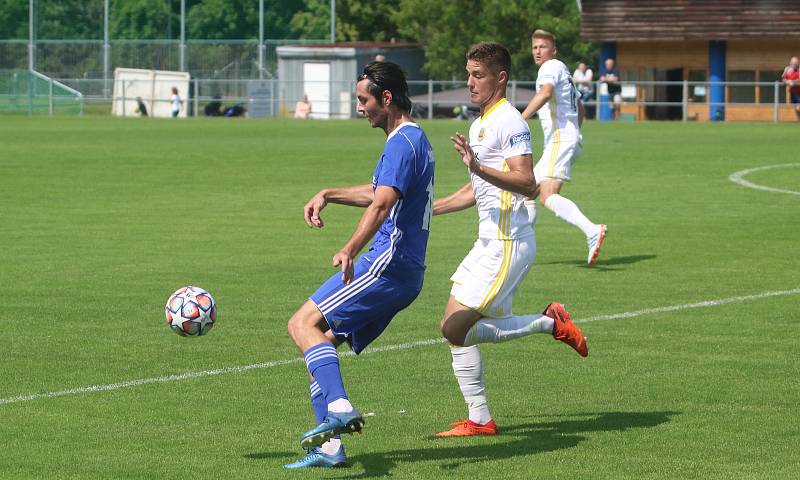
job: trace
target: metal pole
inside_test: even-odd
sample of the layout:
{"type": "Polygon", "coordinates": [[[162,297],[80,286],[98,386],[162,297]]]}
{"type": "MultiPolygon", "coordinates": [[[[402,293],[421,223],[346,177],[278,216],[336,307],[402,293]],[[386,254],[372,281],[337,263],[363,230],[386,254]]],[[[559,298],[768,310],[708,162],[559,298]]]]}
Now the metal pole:
{"type": "Polygon", "coordinates": [[[103,57],[103,71],[104,81],[103,86],[104,94],[104,98],[108,98],[109,94],[109,85],[108,85],[110,74],[109,70],[110,66],[110,56],[109,33],[109,0],[104,0],[104,41],[103,48],[104,52],[103,57]]]}
{"type": "Polygon", "coordinates": [[[512,105],[516,107],[517,93],[517,85],[516,80],[512,80],[514,81],[511,81],[511,101],[512,105]]]}
{"type": "Polygon", "coordinates": [[[180,32],[180,70],[184,72],[186,71],[185,54],[185,0],[181,0],[181,9],[180,32]]]}
{"type": "Polygon", "coordinates": [[[263,62],[264,58],[264,0],[259,0],[259,36],[258,55],[258,59],[259,79],[263,79],[263,74],[264,66],[263,62]]]}
{"type": "Polygon", "coordinates": [[[54,79],[50,78],[48,84],[49,82],[49,116],[53,116],[54,112],[54,108],[53,89],[53,80],[54,79]]]}
{"type": "Polygon", "coordinates": [[[780,82],[775,80],[774,85],[774,92],[773,115],[773,122],[778,124],[779,118],[779,88],[780,82]]]}
{"type": "Polygon", "coordinates": [[[35,0],[29,0],[29,70],[35,70],[35,16],[34,12],[35,6],[35,0]]]}
{"type": "Polygon", "coordinates": [[[684,79],[683,81],[682,100],[682,121],[685,122],[688,120],[688,90],[689,92],[688,80],[684,79]]]}
{"type": "Polygon", "coordinates": [[[194,115],[195,117],[199,116],[199,85],[198,80],[199,79],[195,78],[193,79],[194,83],[194,115]]]}
{"type": "Polygon", "coordinates": [[[331,43],[336,43],[336,0],[331,0],[330,5],[331,12],[330,27],[331,43]]]}
{"type": "Polygon", "coordinates": [[[429,78],[428,83],[428,118],[429,120],[433,119],[433,80],[429,78]]]}
{"type": "MultiPolygon", "coordinates": [[[[121,109],[123,118],[124,117],[126,117],[126,83],[125,81],[121,81],[122,105],[122,109],[121,109]]],[[[151,110],[152,112],[152,107],[151,110]]]]}

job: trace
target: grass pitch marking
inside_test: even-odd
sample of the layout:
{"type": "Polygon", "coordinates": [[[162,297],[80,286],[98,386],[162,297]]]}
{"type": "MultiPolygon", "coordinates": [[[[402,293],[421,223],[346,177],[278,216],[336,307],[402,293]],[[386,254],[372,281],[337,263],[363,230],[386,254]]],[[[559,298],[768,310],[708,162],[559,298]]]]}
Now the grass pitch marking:
{"type": "Polygon", "coordinates": [[[757,184],[744,180],[744,176],[753,172],[778,168],[800,167],[800,163],[791,163],[789,164],[782,164],[745,169],[735,172],[728,177],[730,181],[745,187],[754,189],[779,193],[783,193],[800,196],[800,192],[791,190],[779,189],[757,184]]]}
{"type": "MultiPolygon", "coordinates": [[[[266,362],[248,365],[193,372],[132,380],[117,383],[82,387],[52,392],[30,394],[4,398],[0,398],[0,405],[24,402],[35,400],[77,395],[88,393],[109,391],[157,383],[163,383],[236,373],[241,373],[256,369],[266,369],[290,364],[303,363],[303,357],[266,362]]],[[[800,288],[788,290],[763,292],[756,294],[661,307],[611,314],[593,316],[575,320],[575,323],[580,323],[631,318],[660,313],[666,313],[697,308],[704,308],[776,297],[796,295],[800,294],[800,288]]],[[[446,342],[442,337],[367,349],[361,355],[367,355],[397,350],[405,350],[424,346],[437,345],[446,342]]],[[[354,352],[343,352],[340,356],[354,356],[354,352]]]]}

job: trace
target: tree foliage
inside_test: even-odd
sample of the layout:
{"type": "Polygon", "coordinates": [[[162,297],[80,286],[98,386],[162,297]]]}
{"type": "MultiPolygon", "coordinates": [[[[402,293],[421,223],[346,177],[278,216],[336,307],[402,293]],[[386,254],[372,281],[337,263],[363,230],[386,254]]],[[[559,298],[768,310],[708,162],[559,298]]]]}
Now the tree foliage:
{"type": "Polygon", "coordinates": [[[0,0],[0,39],[28,39],[28,3],[17,0],[0,0]]]}
{"type": "MultiPolygon", "coordinates": [[[[530,34],[539,27],[557,34],[559,57],[572,67],[579,61],[595,63],[597,48],[595,44],[579,41],[580,19],[575,0],[336,0],[336,40],[341,41],[383,41],[395,38],[420,43],[425,49],[427,73],[434,78],[464,78],[464,54],[469,46],[479,41],[491,40],[504,44],[512,53],[513,68],[512,79],[533,80],[537,71],[530,54],[530,34]]],[[[258,0],[187,0],[187,39],[253,39],[258,37],[258,0]]],[[[112,39],[175,39],[179,37],[180,0],[110,0],[110,35],[112,39]]],[[[103,35],[103,0],[37,0],[37,37],[41,39],[101,39],[103,35]]],[[[265,0],[265,38],[329,39],[330,34],[330,0],[265,0]]],[[[28,2],[21,0],[0,0],[0,38],[28,38],[28,2]]]]}
{"type": "Polygon", "coordinates": [[[530,54],[532,32],[538,28],[553,32],[557,38],[559,57],[571,67],[581,61],[591,63],[597,56],[597,48],[595,44],[579,41],[580,19],[576,3],[569,0],[518,0],[513,2],[501,0],[455,0],[434,2],[426,0],[401,0],[399,9],[391,16],[401,32],[406,38],[418,41],[425,47],[426,61],[425,70],[434,78],[464,78],[465,54],[469,46],[480,41],[494,41],[505,45],[512,54],[512,77],[519,80],[534,80],[537,69],[530,54]]]}
{"type": "MultiPolygon", "coordinates": [[[[112,39],[162,39],[168,37],[168,31],[171,20],[170,16],[176,16],[170,9],[169,1],[159,0],[138,0],[134,1],[124,0],[112,0],[109,4],[109,34],[112,39]]],[[[177,24],[179,20],[174,22],[177,24]]]]}
{"type": "MultiPolygon", "coordinates": [[[[202,0],[190,8],[187,17],[187,26],[191,38],[206,39],[257,39],[259,34],[259,2],[254,0],[202,0]]],[[[296,36],[290,25],[291,17],[299,10],[298,2],[289,0],[264,0],[264,32],[265,38],[277,39],[292,38],[296,36]]]]}
{"type": "MultiPolygon", "coordinates": [[[[402,0],[386,0],[378,2],[367,0],[339,0],[336,4],[336,41],[383,41],[399,37],[399,31],[392,17],[392,13],[397,10],[402,0]]],[[[330,17],[331,13],[329,0],[304,0],[304,9],[295,13],[291,21],[291,26],[300,38],[313,39],[330,39],[330,17]]]]}

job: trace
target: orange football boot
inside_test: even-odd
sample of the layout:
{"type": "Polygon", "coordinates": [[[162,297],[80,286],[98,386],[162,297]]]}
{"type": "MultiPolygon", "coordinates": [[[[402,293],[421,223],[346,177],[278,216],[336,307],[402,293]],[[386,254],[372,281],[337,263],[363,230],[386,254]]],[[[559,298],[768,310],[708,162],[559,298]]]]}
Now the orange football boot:
{"type": "Polygon", "coordinates": [[[579,328],[572,322],[568,313],[562,304],[553,301],[545,310],[543,314],[554,319],[553,336],[556,340],[559,340],[569,345],[583,357],[588,356],[588,346],[580,328],[579,328]]]}
{"type": "Polygon", "coordinates": [[[435,434],[438,437],[457,437],[483,435],[498,435],[498,430],[494,421],[492,420],[485,424],[480,424],[467,420],[457,421],[449,425],[456,428],[435,434]]]}

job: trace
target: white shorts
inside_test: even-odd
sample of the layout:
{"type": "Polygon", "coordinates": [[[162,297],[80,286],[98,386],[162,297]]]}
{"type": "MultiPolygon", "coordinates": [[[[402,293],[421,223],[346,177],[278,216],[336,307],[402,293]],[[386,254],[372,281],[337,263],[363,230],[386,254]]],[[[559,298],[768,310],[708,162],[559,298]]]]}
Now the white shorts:
{"type": "Polygon", "coordinates": [[[461,263],[451,278],[453,285],[450,293],[458,302],[491,318],[502,318],[512,315],[513,297],[519,284],[523,281],[535,260],[536,250],[535,235],[516,240],[502,240],[478,239],[471,250],[461,263]]]}
{"type": "Polygon", "coordinates": [[[568,181],[572,180],[570,175],[572,163],[577,160],[582,151],[581,141],[562,141],[547,144],[540,159],[535,166],[534,171],[535,178],[538,182],[544,180],[552,180],[568,181]]]}

